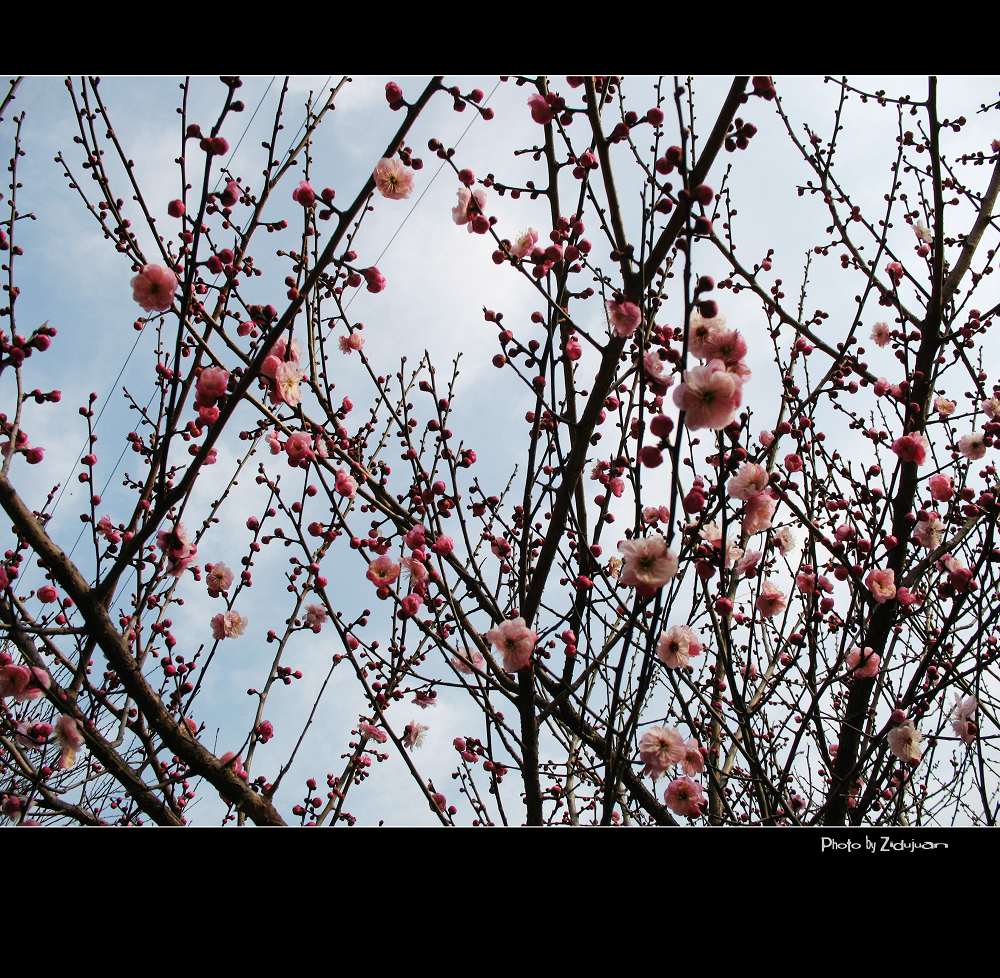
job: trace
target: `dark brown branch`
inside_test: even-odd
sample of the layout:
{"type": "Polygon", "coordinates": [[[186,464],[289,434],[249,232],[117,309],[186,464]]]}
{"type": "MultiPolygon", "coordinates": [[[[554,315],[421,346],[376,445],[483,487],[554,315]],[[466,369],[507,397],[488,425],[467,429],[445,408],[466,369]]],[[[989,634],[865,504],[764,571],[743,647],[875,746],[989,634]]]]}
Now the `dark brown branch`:
{"type": "MultiPolygon", "coordinates": [[[[167,747],[193,771],[213,784],[223,798],[260,825],[284,825],[283,821],[270,801],[252,790],[249,785],[237,776],[230,765],[224,764],[191,736],[184,724],[170,714],[155,691],[149,686],[121,633],[115,628],[95,590],[90,588],[74,564],[51,539],[22,501],[5,476],[0,476],[0,505],[11,519],[17,532],[34,551],[40,564],[45,567],[76,604],[90,632],[129,695],[167,747]]],[[[167,824],[180,824],[178,820],[167,824]]]]}

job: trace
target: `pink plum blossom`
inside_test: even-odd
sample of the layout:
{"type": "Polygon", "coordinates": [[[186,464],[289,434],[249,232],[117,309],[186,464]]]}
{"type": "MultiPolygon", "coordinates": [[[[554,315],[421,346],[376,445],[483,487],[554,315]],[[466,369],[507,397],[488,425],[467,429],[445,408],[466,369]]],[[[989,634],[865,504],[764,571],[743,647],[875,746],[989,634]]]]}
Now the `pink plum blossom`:
{"type": "Polygon", "coordinates": [[[944,502],[950,500],[954,492],[952,480],[941,472],[930,477],[928,484],[932,498],[937,501],[944,502]]]}
{"type": "Polygon", "coordinates": [[[473,191],[468,187],[464,186],[457,191],[457,204],[452,210],[452,217],[455,224],[460,226],[465,225],[470,233],[481,227],[481,223],[477,223],[476,219],[484,214],[486,202],[486,192],[479,187],[473,191]]]}
{"type": "Polygon", "coordinates": [[[213,639],[221,640],[239,637],[243,634],[248,623],[246,618],[235,611],[231,610],[215,615],[211,620],[213,639]]]}
{"type": "Polygon", "coordinates": [[[951,554],[945,554],[938,563],[941,568],[947,571],[951,585],[960,591],[968,590],[970,585],[973,581],[973,573],[971,569],[951,554]]]}
{"type": "Polygon", "coordinates": [[[649,524],[654,525],[660,522],[665,525],[669,525],[670,519],[670,511],[668,507],[664,506],[655,507],[653,506],[647,506],[643,508],[643,520],[649,524]]]}
{"type": "Polygon", "coordinates": [[[665,386],[669,386],[673,380],[672,375],[667,372],[667,365],[656,350],[650,350],[643,356],[643,364],[646,375],[652,380],[665,386]]]}
{"type": "Polygon", "coordinates": [[[891,339],[891,331],[886,323],[881,321],[875,323],[872,330],[871,335],[872,340],[880,347],[884,347],[888,345],[891,339]]]}
{"type": "Polygon", "coordinates": [[[978,709],[978,702],[975,696],[968,695],[964,697],[958,696],[952,713],[952,728],[955,734],[967,745],[973,744],[978,734],[978,725],[973,719],[978,709]]]}
{"type": "Polygon", "coordinates": [[[645,766],[643,773],[651,776],[655,780],[671,766],[681,762],[686,757],[686,748],[682,735],[673,729],[656,726],[645,730],[639,742],[639,755],[645,766]]]}
{"type": "Polygon", "coordinates": [[[425,735],[429,727],[414,721],[409,721],[403,729],[402,741],[405,747],[411,750],[418,748],[422,745],[425,739],[425,735]]]}
{"type": "Polygon", "coordinates": [[[357,482],[345,469],[337,469],[335,476],[335,491],[339,494],[348,498],[353,498],[357,490],[357,482]]]}
{"type": "Polygon", "coordinates": [[[52,585],[45,585],[37,589],[36,596],[41,603],[54,603],[58,598],[58,592],[52,585]]]}
{"type": "Polygon", "coordinates": [[[746,341],[740,332],[734,329],[718,329],[709,331],[702,348],[705,352],[701,355],[701,359],[712,360],[718,359],[724,362],[728,370],[737,374],[743,380],[749,379],[751,373],[748,367],[742,362],[748,351],[746,341]]]}
{"type": "Polygon", "coordinates": [[[103,515],[96,525],[97,531],[103,536],[108,543],[115,545],[119,543],[121,539],[121,535],[112,522],[109,516],[103,515]]]}
{"type": "Polygon", "coordinates": [[[858,679],[871,678],[877,675],[881,660],[880,656],[869,647],[862,648],[854,647],[847,654],[845,664],[852,678],[858,679]]]}
{"type": "Polygon", "coordinates": [[[474,674],[475,671],[483,672],[485,669],[485,660],[481,652],[477,649],[465,651],[452,657],[451,661],[458,672],[465,674],[474,674]]]}
{"type": "Polygon", "coordinates": [[[131,281],[134,299],[146,312],[162,312],[170,309],[178,282],[175,273],[166,267],[155,264],[146,264],[131,281]]]}
{"type": "Polygon", "coordinates": [[[917,544],[932,550],[936,549],[942,543],[945,525],[936,513],[931,513],[927,519],[919,519],[913,531],[913,538],[917,544]]]}
{"type": "Polygon", "coordinates": [[[696,818],[702,816],[702,808],[705,803],[704,791],[698,783],[685,776],[673,780],[669,785],[665,794],[665,801],[668,808],[676,814],[690,818],[696,818]]]}
{"type": "Polygon", "coordinates": [[[537,638],[536,632],[528,628],[523,618],[511,620],[505,620],[501,625],[486,632],[485,637],[503,657],[504,669],[509,672],[516,672],[528,667],[537,638]]]}
{"type": "Polygon", "coordinates": [[[439,535],[431,546],[432,551],[438,555],[444,557],[452,553],[455,546],[454,541],[451,537],[444,535],[439,535]]]}
{"type": "Polygon", "coordinates": [[[57,767],[64,770],[72,767],[75,762],[79,749],[85,742],[78,721],[74,718],[64,714],[60,716],[55,725],[55,735],[60,748],[60,755],[57,767]]]}
{"type": "Polygon", "coordinates": [[[756,463],[748,462],[743,464],[737,474],[728,481],[727,492],[731,497],[742,500],[747,500],[766,489],[768,485],[768,474],[764,466],[756,463]]]}
{"type": "Polygon", "coordinates": [[[922,757],[921,743],[923,738],[921,734],[915,727],[911,718],[890,730],[887,735],[887,742],[892,753],[901,760],[907,763],[914,764],[918,763],[922,757]]]}
{"type": "Polygon", "coordinates": [[[705,758],[703,753],[697,740],[692,738],[685,741],[685,755],[681,763],[684,773],[690,776],[701,773],[705,770],[705,758]]]}
{"type": "Polygon", "coordinates": [[[297,361],[282,361],[275,370],[272,394],[276,403],[284,403],[291,407],[297,407],[301,401],[300,386],[304,373],[297,361]]]}
{"type": "Polygon", "coordinates": [[[539,124],[545,124],[551,121],[556,116],[545,97],[539,93],[534,93],[529,98],[527,103],[529,107],[532,119],[539,124]]]}
{"type": "Polygon", "coordinates": [[[160,531],[157,536],[157,544],[166,556],[168,564],[168,572],[175,577],[180,577],[184,571],[194,560],[197,553],[197,546],[189,541],[185,528],[179,522],[170,530],[160,531]]]}
{"type": "Polygon", "coordinates": [[[299,431],[291,435],[285,443],[285,451],[292,466],[300,466],[314,458],[313,441],[306,432],[299,431]]]}
{"type": "Polygon", "coordinates": [[[401,571],[401,566],[385,554],[374,559],[369,566],[366,577],[378,587],[388,587],[397,580],[401,571]]]}
{"type": "Polygon", "coordinates": [[[695,633],[688,625],[678,625],[670,628],[661,635],[657,643],[656,652],[657,656],[668,668],[675,669],[683,668],[689,665],[689,659],[701,655],[702,646],[695,633]]]}
{"type": "Polygon", "coordinates": [[[866,585],[877,604],[883,604],[891,600],[896,596],[895,573],[893,569],[873,569],[866,578],[866,585]]]}
{"type": "Polygon", "coordinates": [[[322,605],[313,603],[306,606],[305,617],[305,625],[315,633],[320,633],[322,626],[328,621],[328,614],[326,608],[322,605]]]}
{"type": "Polygon", "coordinates": [[[977,432],[962,437],[959,441],[958,446],[960,453],[968,460],[977,460],[983,458],[986,453],[986,446],[983,434],[977,432]]]}
{"type": "Polygon", "coordinates": [[[31,701],[41,698],[46,690],[51,687],[51,678],[45,670],[39,667],[31,667],[9,663],[0,667],[0,701],[10,696],[17,702],[31,701]]]}
{"type": "Polygon", "coordinates": [[[769,491],[762,491],[750,496],[746,502],[742,526],[743,532],[747,535],[752,535],[764,531],[770,527],[772,518],[777,506],[777,501],[769,491]]]}
{"type": "Polygon", "coordinates": [[[529,255],[539,241],[539,232],[533,228],[527,228],[515,241],[512,245],[510,251],[513,257],[522,259],[529,255]]]}
{"type": "Polygon", "coordinates": [[[410,195],[413,183],[413,172],[398,159],[382,158],[376,166],[373,175],[376,187],[383,197],[394,200],[406,199],[410,195]]]}
{"type": "Polygon", "coordinates": [[[384,275],[380,272],[378,268],[374,266],[363,270],[362,274],[366,283],[366,288],[368,292],[375,294],[379,293],[385,289],[387,281],[384,275]]]}
{"type": "Polygon", "coordinates": [[[626,300],[609,300],[607,304],[608,317],[615,335],[622,338],[627,338],[633,335],[642,321],[642,312],[638,305],[626,300]]]}
{"type": "Polygon", "coordinates": [[[365,341],[364,337],[360,331],[356,330],[350,333],[346,336],[341,336],[338,341],[340,351],[345,354],[349,355],[353,352],[359,351],[363,348],[365,341]]]}
{"type": "Polygon", "coordinates": [[[800,533],[793,526],[787,525],[774,530],[771,538],[774,543],[782,554],[786,556],[798,551],[801,545],[800,533]]]}
{"type": "Polygon", "coordinates": [[[384,744],[388,741],[389,737],[386,731],[367,721],[362,721],[359,725],[359,731],[366,737],[374,740],[379,743],[384,744]]]}
{"type": "Polygon", "coordinates": [[[624,561],[619,580],[622,585],[635,587],[638,593],[644,597],[650,597],[666,584],[678,572],[678,558],[668,549],[666,540],[660,534],[652,534],[648,536],[622,541],[618,544],[618,550],[622,553],[624,561]]]}
{"type": "Polygon", "coordinates": [[[787,599],[783,591],[771,579],[766,579],[761,586],[756,601],[756,607],[764,617],[773,617],[783,611],[787,603],[787,599]]]}
{"type": "Polygon", "coordinates": [[[412,557],[403,557],[401,561],[402,566],[408,574],[410,581],[416,584],[421,584],[427,580],[429,576],[428,570],[423,562],[412,557]]]}
{"type": "Polygon", "coordinates": [[[688,351],[695,357],[706,360],[713,359],[711,352],[713,348],[713,337],[724,329],[726,320],[722,313],[712,318],[704,318],[697,309],[691,313],[688,331],[688,351]]]}
{"type": "Polygon", "coordinates": [[[898,438],[891,444],[892,451],[904,462],[921,465],[925,463],[929,447],[926,437],[918,433],[911,433],[898,438]]]}
{"type": "Polygon", "coordinates": [[[289,347],[287,335],[282,335],[275,341],[261,365],[261,375],[274,380],[279,365],[284,361],[289,360],[297,363],[300,358],[300,352],[297,341],[293,338],[289,347]]]}
{"type": "Polygon", "coordinates": [[[675,405],[685,412],[685,423],[689,429],[694,430],[705,428],[717,430],[726,427],[733,419],[742,399],[742,387],[739,377],[727,371],[722,360],[712,360],[708,364],[691,369],[685,373],[683,382],[674,391],[673,398],[675,405]]]}
{"type": "Polygon", "coordinates": [[[37,750],[44,746],[54,729],[52,725],[46,722],[32,723],[25,721],[17,721],[16,726],[16,740],[23,747],[30,750],[37,750]]]}
{"type": "Polygon", "coordinates": [[[199,375],[196,387],[199,401],[204,404],[209,404],[225,395],[229,379],[229,372],[221,368],[212,366],[203,369],[199,375]]]}
{"type": "Polygon", "coordinates": [[[221,593],[228,590],[232,585],[234,578],[233,573],[226,564],[220,562],[207,566],[206,582],[208,593],[211,597],[219,597],[221,593]]]}
{"type": "Polygon", "coordinates": [[[739,577],[753,576],[756,572],[763,555],[761,550],[754,550],[744,554],[736,560],[735,571],[739,577]]]}
{"type": "Polygon", "coordinates": [[[308,181],[300,181],[299,185],[292,192],[291,196],[294,201],[300,204],[304,209],[308,209],[314,206],[317,196],[314,189],[308,181]]]}

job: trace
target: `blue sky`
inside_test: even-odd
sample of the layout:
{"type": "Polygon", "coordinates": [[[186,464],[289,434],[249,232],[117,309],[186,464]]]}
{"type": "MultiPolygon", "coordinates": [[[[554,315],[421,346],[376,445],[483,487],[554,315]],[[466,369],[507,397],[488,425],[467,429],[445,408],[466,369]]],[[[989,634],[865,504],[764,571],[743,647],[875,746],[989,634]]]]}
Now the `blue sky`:
{"type": "MultiPolygon", "coordinates": [[[[98,428],[99,482],[109,477],[133,422],[119,391],[123,384],[143,404],[152,390],[152,329],[147,329],[116,390],[111,387],[135,338],[129,263],[105,241],[52,158],[61,150],[77,176],[82,176],[72,109],[62,78],[26,78],[13,108],[27,113],[19,174],[21,207],[37,218],[19,224],[18,321],[22,334],[46,320],[60,329],[54,348],[29,362],[25,384],[64,392],[61,405],[28,406],[24,427],[47,452],[45,466],[14,465],[15,482],[30,505],[40,506],[48,489],[71,470],[87,431],[76,412],[91,390],[110,402],[98,428]]],[[[404,354],[412,367],[427,350],[441,373],[462,352],[453,428],[480,456],[475,473],[485,487],[499,491],[515,462],[523,462],[528,398],[489,363],[496,348],[495,329],[483,323],[482,307],[500,310],[523,338],[537,299],[512,269],[493,266],[491,241],[453,225],[450,214],[458,184],[446,168],[400,230],[413,201],[379,201],[356,244],[367,265],[394,239],[379,265],[389,284],[378,297],[359,290],[349,309],[365,326],[366,354],[390,374],[404,354]]],[[[825,241],[829,218],[820,201],[795,193],[810,177],[769,105],[754,99],[741,114],[759,128],[749,151],[721,157],[708,182],[718,187],[723,167],[731,162],[737,254],[750,265],[772,247],[790,305],[795,305],[806,249],[825,241]]],[[[194,713],[212,726],[204,739],[221,753],[242,743],[256,704],[244,691],[262,683],[273,654],[263,635],[288,615],[280,552],[266,547],[255,568],[256,585],[242,609],[251,622],[244,638],[223,644],[194,713]]],[[[166,203],[179,194],[178,78],[105,77],[100,90],[153,212],[167,227],[166,203]]],[[[335,187],[339,199],[351,200],[400,121],[382,97],[386,79],[358,75],[345,89],[313,148],[313,185],[335,187]]],[[[534,143],[540,132],[528,115],[526,90],[505,83],[492,95],[493,122],[475,121],[455,156],[460,165],[513,183],[545,175],[514,149],[534,143]]],[[[847,108],[838,177],[866,213],[879,213],[894,152],[896,115],[852,100],[847,108]]],[[[363,707],[345,663],[338,669],[278,802],[286,813],[304,791],[304,778],[341,772],[349,733],[363,707]]],[[[326,633],[296,637],[284,662],[306,673],[302,682],[275,689],[266,715],[276,727],[276,737],[258,752],[254,771],[274,774],[296,740],[334,649],[326,633]]],[[[460,693],[444,691],[430,711],[402,703],[391,712],[398,729],[411,718],[431,726],[425,744],[414,756],[422,770],[455,803],[452,738],[481,732],[460,693]]],[[[392,758],[351,795],[348,807],[363,824],[432,824],[436,822],[399,760],[392,758]]],[[[946,77],[941,80],[941,116],[969,118],[963,133],[945,138],[947,155],[987,148],[996,134],[992,115],[974,112],[997,95],[996,77],[946,77]]],[[[248,109],[223,130],[232,147],[259,101],[259,112],[229,166],[249,181],[258,180],[281,80],[245,75],[241,95],[248,109]]],[[[750,339],[752,377],[744,398],[769,426],[777,379],[758,301],[725,293],[722,310],[750,339]]],[[[245,517],[262,506],[250,470],[198,557],[238,567],[247,539],[245,517]]],[[[788,115],[830,134],[837,92],[818,77],[776,77],[788,115]]],[[[837,249],[815,264],[807,307],[827,310],[829,335],[840,339],[853,315],[853,294],[844,294],[837,249]]],[[[453,146],[474,117],[453,112],[448,98],[435,98],[408,142],[426,162],[415,183],[419,194],[430,181],[439,163],[425,147],[432,135],[453,146]]],[[[296,244],[296,233],[259,236],[254,258],[265,273],[249,290],[250,299],[282,306],[284,268],[273,251],[296,244]]],[[[185,605],[171,614],[182,645],[194,650],[209,638],[208,620],[221,607],[192,582],[184,587],[185,605]]],[[[339,549],[327,572],[346,618],[372,603],[371,588],[339,549]]],[[[512,237],[525,226],[548,230],[547,204],[490,194],[504,234],[512,237]]],[[[729,87],[730,75],[695,78],[696,117],[704,138],[729,87]]],[[[67,549],[76,538],[85,493],[73,480],[49,529],[67,549]]],[[[207,126],[215,119],[224,88],[209,76],[193,81],[188,117],[207,126]]],[[[304,97],[322,89],[326,77],[293,78],[288,113],[278,145],[284,150],[301,121],[304,97]]],[[[372,394],[355,358],[344,358],[340,388],[356,402],[352,420],[364,417],[372,394]]],[[[637,226],[639,183],[620,146],[613,151],[626,219],[637,226]]],[[[100,506],[117,521],[131,510],[119,478],[138,469],[128,452],[100,506]]],[[[858,78],[852,84],[924,97],[926,78],[858,78]]],[[[630,77],[625,86],[639,112],[653,104],[653,78],[630,77]]],[[[209,789],[191,815],[197,822],[216,824],[221,810],[209,789]]],[[[872,350],[872,371],[898,381],[899,367],[888,354],[872,350]]],[[[299,178],[290,174],[269,215],[292,216],[288,194],[299,178]]],[[[718,274],[722,265],[706,244],[698,254],[699,271],[718,274]]],[[[912,231],[897,219],[891,242],[910,255],[912,231]]],[[[496,77],[446,78],[449,83],[492,91],[496,77]]],[[[226,473],[240,443],[226,442],[216,472],[226,473]]],[[[947,216],[958,231],[968,227],[968,210],[954,206],[947,216]]],[[[420,91],[426,78],[398,78],[408,96],[420,91]]],[[[3,410],[10,410],[12,384],[6,375],[0,383],[3,410]]],[[[593,303],[584,324],[600,329],[601,310],[593,303]]],[[[508,811],[517,810],[515,774],[508,781],[508,811]]],[[[989,175],[983,167],[969,178],[981,190],[989,175]]],[[[210,483],[198,492],[202,508],[213,498],[210,483]]],[[[3,125],[5,152],[10,153],[10,118],[3,125]]],[[[118,166],[118,195],[130,197],[118,166]]],[[[680,314],[669,306],[664,321],[677,323],[680,314]]],[[[21,587],[40,583],[36,571],[21,587]]]]}

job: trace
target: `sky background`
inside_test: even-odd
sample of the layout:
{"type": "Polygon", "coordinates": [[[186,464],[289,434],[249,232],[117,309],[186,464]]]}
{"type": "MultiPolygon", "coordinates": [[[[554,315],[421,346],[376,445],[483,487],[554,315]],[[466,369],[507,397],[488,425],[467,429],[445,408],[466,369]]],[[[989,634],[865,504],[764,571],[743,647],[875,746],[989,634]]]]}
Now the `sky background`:
{"type": "MultiPolygon", "coordinates": [[[[496,329],[483,323],[482,307],[500,310],[521,338],[531,338],[526,318],[541,304],[512,268],[493,266],[491,238],[469,234],[450,220],[458,183],[426,148],[431,136],[457,148],[457,164],[511,183],[546,179],[540,166],[512,153],[541,137],[526,107],[528,91],[492,77],[446,77],[447,83],[491,92],[492,122],[453,112],[449,98],[435,97],[407,141],[425,161],[410,201],[378,201],[355,244],[364,265],[377,262],[389,285],[378,297],[360,289],[351,300],[350,315],[365,324],[366,354],[387,373],[406,355],[411,368],[427,350],[442,376],[458,351],[462,356],[452,427],[480,456],[475,471],[483,487],[498,491],[524,453],[528,396],[489,363],[496,350],[496,329]]],[[[123,385],[143,404],[152,392],[153,329],[146,329],[116,388],[113,384],[135,339],[130,262],[109,245],[52,158],[61,150],[78,178],[83,176],[73,110],[62,78],[26,78],[3,124],[4,152],[10,154],[13,112],[25,112],[18,207],[36,218],[18,224],[18,327],[23,335],[46,320],[60,330],[52,351],[27,363],[25,385],[63,391],[61,405],[27,406],[24,427],[46,451],[45,466],[14,465],[14,481],[29,504],[39,508],[52,484],[65,480],[78,459],[87,431],[76,410],[93,390],[107,407],[98,427],[98,484],[108,479],[134,421],[120,393],[123,385]]],[[[806,250],[827,240],[828,212],[819,200],[796,192],[811,176],[771,106],[755,98],[739,114],[759,128],[748,152],[721,154],[708,182],[718,187],[724,167],[730,163],[738,257],[750,267],[774,248],[774,272],[786,282],[786,304],[795,307],[806,250]]],[[[256,562],[255,586],[239,609],[251,620],[245,636],[222,645],[194,713],[211,725],[202,742],[221,753],[242,743],[257,704],[245,691],[262,683],[274,653],[263,637],[288,616],[281,551],[266,547],[256,562]]],[[[166,202],[180,195],[178,77],[105,77],[100,90],[153,213],[170,229],[166,202]]],[[[401,121],[384,103],[384,77],[357,76],[344,89],[314,144],[312,184],[335,187],[339,202],[352,199],[401,121]]],[[[880,218],[895,151],[896,113],[855,99],[848,101],[837,164],[837,177],[866,214],[880,218]]],[[[284,812],[303,795],[305,778],[341,772],[350,731],[363,708],[347,663],[336,670],[314,724],[277,801],[284,812]]],[[[327,670],[334,643],[328,633],[296,635],[283,662],[306,673],[302,681],[273,691],[266,714],[277,736],[257,752],[254,772],[273,774],[292,748],[327,670]]],[[[431,727],[414,760],[451,802],[460,803],[450,773],[454,767],[453,737],[481,732],[461,693],[444,690],[431,710],[400,703],[390,714],[398,730],[411,718],[431,727]]],[[[347,807],[364,824],[436,824],[417,788],[395,756],[352,792],[347,807]]],[[[232,118],[223,132],[234,149],[227,165],[254,185],[259,179],[282,79],[244,76],[245,114],[232,118]],[[236,143],[255,108],[257,114],[238,148],[236,143]]],[[[759,302],[746,293],[720,296],[724,313],[749,339],[752,376],[743,398],[761,418],[754,431],[773,424],[778,380],[759,302]]],[[[941,78],[940,116],[969,120],[960,134],[945,134],[947,156],[986,149],[997,134],[993,114],[975,111],[997,97],[998,76],[941,78]]],[[[814,264],[806,313],[820,307],[831,314],[822,330],[835,341],[844,335],[853,317],[857,278],[840,275],[837,248],[814,264]]],[[[246,517],[263,505],[249,469],[197,559],[237,566],[247,544],[246,517]]],[[[830,135],[838,90],[818,77],[777,76],[775,81],[790,118],[830,135]]],[[[283,307],[285,266],[273,254],[298,242],[295,224],[287,232],[258,236],[252,253],[265,274],[246,290],[252,300],[283,307]]],[[[222,606],[192,582],[184,586],[185,606],[171,612],[182,651],[210,640],[209,620],[222,606]]],[[[324,569],[345,619],[374,601],[361,563],[342,560],[324,569]]],[[[490,194],[488,211],[498,217],[500,234],[512,238],[527,225],[548,232],[547,203],[490,194]]],[[[731,75],[695,77],[696,123],[704,140],[729,87],[731,75]]],[[[49,528],[65,549],[73,545],[86,495],[74,477],[49,528]]],[[[216,117],[225,90],[216,77],[193,80],[188,117],[208,128],[216,117]]],[[[626,221],[637,226],[641,184],[622,147],[611,149],[626,221]]],[[[291,144],[308,92],[322,93],[326,76],[293,78],[279,150],[291,144]]],[[[338,390],[355,400],[352,430],[373,400],[356,358],[344,358],[338,390]]],[[[858,88],[925,97],[925,77],[851,77],[858,88]]],[[[122,520],[131,509],[120,483],[122,472],[139,473],[130,451],[112,480],[100,510],[122,520]]],[[[625,76],[630,107],[641,113],[654,103],[653,78],[625,76]]],[[[217,824],[222,809],[209,788],[189,814],[198,823],[217,824]]],[[[300,177],[289,173],[265,217],[294,216],[288,196],[300,177]]],[[[900,380],[897,361],[867,343],[874,374],[900,380]]],[[[890,240],[899,253],[912,256],[913,235],[898,211],[890,240]]],[[[698,271],[717,275],[723,268],[709,244],[696,251],[698,271]]],[[[600,336],[603,315],[593,301],[581,322],[600,336]]],[[[231,442],[222,447],[215,473],[228,475],[234,457],[231,442]]],[[[953,229],[967,229],[968,210],[955,206],[947,213],[953,229]]],[[[12,411],[11,377],[0,380],[0,410],[12,411]]],[[[397,78],[408,97],[416,97],[427,78],[397,78]]],[[[974,189],[984,190],[989,172],[983,167],[965,174],[974,189]]],[[[111,167],[119,196],[130,198],[120,165],[111,167]]],[[[608,250],[591,220],[587,234],[605,259],[608,250]]],[[[678,306],[669,304],[659,321],[679,323],[678,306]]],[[[204,505],[216,489],[207,478],[198,498],[204,505]]],[[[517,778],[508,778],[510,805],[516,808],[517,778]]],[[[20,588],[41,583],[34,570],[20,588]]],[[[867,341],[873,315],[858,334],[867,341]]],[[[139,238],[150,255],[148,229],[139,238]]],[[[552,86],[571,94],[561,77],[552,86]]],[[[584,365],[597,357],[585,346],[584,365]]]]}

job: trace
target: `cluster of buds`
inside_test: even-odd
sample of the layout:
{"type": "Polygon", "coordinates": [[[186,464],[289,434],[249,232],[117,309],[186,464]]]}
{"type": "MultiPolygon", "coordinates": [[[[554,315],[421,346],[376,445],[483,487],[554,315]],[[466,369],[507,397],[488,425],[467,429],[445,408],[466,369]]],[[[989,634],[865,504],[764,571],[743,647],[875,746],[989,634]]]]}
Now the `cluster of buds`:
{"type": "Polygon", "coordinates": [[[541,125],[548,124],[558,117],[563,125],[569,125],[572,121],[572,113],[567,111],[565,99],[553,92],[549,92],[543,95],[537,92],[528,98],[528,104],[533,121],[541,125]]]}
{"type": "Polygon", "coordinates": [[[0,433],[7,436],[8,440],[0,443],[0,458],[6,458],[11,452],[23,455],[28,464],[38,464],[44,460],[44,448],[30,445],[28,433],[19,427],[14,435],[15,424],[9,420],[5,414],[0,414],[0,433]],[[10,438],[14,434],[13,449],[10,438]]]}
{"type": "Polygon", "coordinates": [[[609,142],[618,143],[628,138],[631,130],[642,125],[648,124],[658,128],[664,123],[665,115],[659,107],[652,107],[642,117],[636,111],[627,111],[624,116],[623,121],[619,122],[612,131],[609,137],[609,142]]]}
{"type": "Polygon", "coordinates": [[[389,81],[385,87],[385,95],[388,105],[394,112],[406,106],[401,88],[395,81],[389,81]]]}
{"type": "Polygon", "coordinates": [[[256,338],[261,330],[265,329],[278,318],[277,308],[270,304],[266,306],[256,305],[251,305],[247,308],[251,319],[240,324],[237,329],[237,335],[242,336],[249,336],[256,338]]]}
{"type": "Polygon", "coordinates": [[[737,117],[734,121],[734,130],[732,134],[727,136],[725,140],[725,149],[729,152],[733,152],[737,150],[745,150],[749,147],[749,142],[757,132],[756,126],[737,117]]]}
{"type": "Polygon", "coordinates": [[[195,123],[188,125],[186,132],[186,139],[198,139],[200,147],[207,155],[225,155],[229,149],[228,141],[224,137],[218,136],[204,136],[199,125],[195,123]]]}
{"type": "MultiPolygon", "coordinates": [[[[701,184],[691,188],[682,188],[678,195],[681,200],[688,200],[693,204],[697,203],[703,208],[708,208],[714,200],[715,194],[713,188],[706,184],[701,184]]],[[[706,216],[700,215],[695,218],[694,231],[695,235],[709,235],[712,230],[712,221],[706,216]]]]}
{"type": "MultiPolygon", "coordinates": [[[[639,453],[639,461],[648,468],[655,468],[663,463],[663,453],[670,445],[670,438],[674,425],[673,419],[663,414],[658,414],[652,418],[649,424],[649,431],[658,440],[656,444],[648,444],[643,446],[639,453]]],[[[690,492],[685,498],[683,504],[686,512],[695,512],[700,511],[704,504],[704,495],[699,496],[694,495],[695,489],[690,492]],[[700,503],[694,503],[700,497],[700,503]]],[[[696,484],[702,480],[696,480],[696,484]]]]}
{"type": "Polygon", "coordinates": [[[0,334],[0,375],[7,366],[19,367],[36,351],[43,352],[50,348],[52,338],[57,335],[57,330],[46,323],[36,329],[28,339],[16,333],[12,339],[0,334]]]}
{"type": "Polygon", "coordinates": [[[753,94],[769,101],[773,100],[776,96],[776,90],[771,76],[753,76],[751,80],[753,88],[753,94]]]}

